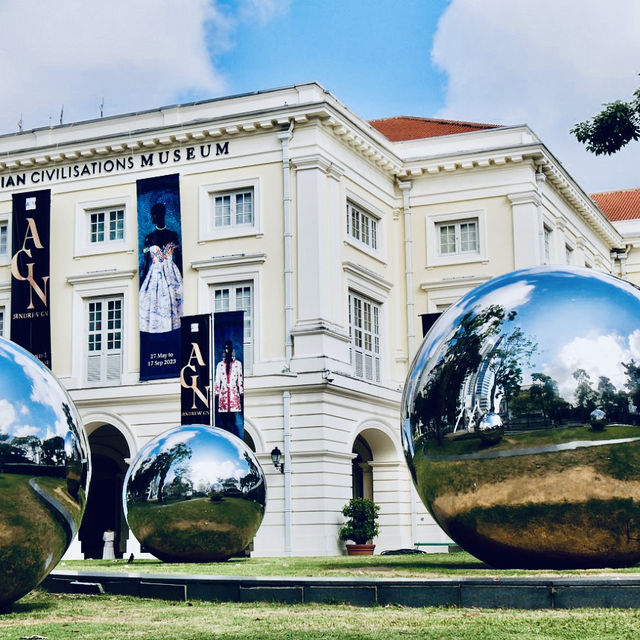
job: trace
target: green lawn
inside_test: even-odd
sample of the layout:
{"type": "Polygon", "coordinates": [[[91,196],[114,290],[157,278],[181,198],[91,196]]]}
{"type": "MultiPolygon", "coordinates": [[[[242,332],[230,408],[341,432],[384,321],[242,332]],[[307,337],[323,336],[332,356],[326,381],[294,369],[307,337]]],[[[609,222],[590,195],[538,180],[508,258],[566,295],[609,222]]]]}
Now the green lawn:
{"type": "Polygon", "coordinates": [[[448,576],[553,576],[558,577],[568,575],[578,576],[640,573],[640,566],[623,569],[605,569],[562,571],[502,570],[492,569],[465,552],[420,555],[355,557],[341,556],[336,557],[234,558],[218,563],[164,563],[158,560],[135,560],[131,565],[124,560],[77,560],[60,562],[56,570],[132,572],[141,573],[177,573],[243,576],[367,577],[415,577],[422,578],[448,576]]]}
{"type": "Polygon", "coordinates": [[[513,638],[548,640],[631,639],[640,635],[640,611],[608,609],[554,610],[539,611],[382,607],[363,608],[340,605],[301,605],[222,603],[173,603],[165,601],[113,596],[78,596],[46,593],[36,590],[14,605],[11,612],[0,616],[0,639],[43,638],[50,640],[153,640],[199,640],[207,638],[314,639],[378,639],[395,638],[412,639],[463,638],[467,640],[505,640],[513,638]]]}

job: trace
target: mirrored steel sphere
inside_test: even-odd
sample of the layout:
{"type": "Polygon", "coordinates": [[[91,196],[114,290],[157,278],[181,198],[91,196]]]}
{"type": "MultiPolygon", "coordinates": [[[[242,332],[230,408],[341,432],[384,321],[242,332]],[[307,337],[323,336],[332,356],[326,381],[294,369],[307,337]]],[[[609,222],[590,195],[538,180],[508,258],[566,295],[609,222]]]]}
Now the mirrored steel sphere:
{"type": "Polygon", "coordinates": [[[600,409],[596,409],[591,412],[590,417],[590,422],[592,429],[597,430],[603,430],[606,425],[606,416],[605,412],[600,409]]]}
{"type": "Polygon", "coordinates": [[[0,337],[0,607],[5,607],[27,593],[41,582],[56,565],[68,548],[79,528],[86,503],[90,471],[90,458],[87,438],[76,410],[69,396],[50,370],[22,348],[0,337]]]}
{"type": "Polygon", "coordinates": [[[153,439],[140,450],[133,461],[124,481],[123,497],[128,524],[141,545],[164,562],[208,562],[225,560],[245,549],[253,539],[262,521],[266,504],[266,487],[264,474],[255,456],[245,443],[235,436],[218,428],[201,425],[191,425],[175,428],[153,439]]]}
{"type": "Polygon", "coordinates": [[[502,439],[504,432],[504,426],[501,418],[497,413],[487,412],[478,424],[478,432],[481,440],[486,444],[496,444],[502,439]]]}
{"type": "Polygon", "coordinates": [[[424,340],[407,377],[402,404],[402,436],[404,452],[419,495],[439,525],[457,544],[493,566],[554,568],[624,566],[640,562],[640,291],[625,281],[592,270],[566,267],[541,267],[514,272],[492,280],[471,291],[438,319],[424,340]],[[502,421],[501,437],[490,438],[497,417],[502,421]]]}

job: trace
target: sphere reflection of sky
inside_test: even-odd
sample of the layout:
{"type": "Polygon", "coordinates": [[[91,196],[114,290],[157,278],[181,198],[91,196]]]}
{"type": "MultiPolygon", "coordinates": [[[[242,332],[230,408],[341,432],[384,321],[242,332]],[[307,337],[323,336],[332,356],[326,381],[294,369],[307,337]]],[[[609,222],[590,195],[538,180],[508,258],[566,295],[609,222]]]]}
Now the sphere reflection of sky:
{"type": "Polygon", "coordinates": [[[188,468],[188,476],[194,487],[208,490],[213,483],[228,479],[239,480],[250,472],[248,463],[243,457],[246,449],[238,439],[221,429],[204,425],[193,425],[174,428],[155,438],[144,446],[136,456],[137,464],[131,468],[130,475],[134,476],[140,463],[148,459],[171,451],[176,445],[184,444],[190,451],[190,457],[173,463],[165,479],[168,486],[176,476],[175,472],[181,468],[188,468]]]}
{"type": "Polygon", "coordinates": [[[537,343],[538,348],[531,360],[531,367],[523,370],[523,385],[531,382],[530,373],[539,372],[550,376],[557,382],[561,395],[568,401],[572,401],[577,384],[573,374],[579,368],[584,369],[596,385],[600,376],[607,376],[620,391],[627,379],[622,363],[640,359],[640,292],[632,284],[590,269],[558,266],[534,268],[510,273],[492,280],[474,289],[446,312],[433,327],[428,340],[417,357],[422,366],[412,367],[413,376],[407,381],[408,393],[421,386],[435,358],[439,357],[438,346],[452,337],[462,318],[470,312],[477,312],[491,305],[502,305],[506,312],[514,311],[518,314],[513,321],[505,320],[502,331],[507,332],[520,327],[528,338],[537,343]]]}
{"type": "Polygon", "coordinates": [[[23,437],[34,436],[43,441],[55,436],[64,437],[68,430],[67,418],[63,409],[64,403],[71,404],[56,379],[47,368],[17,345],[6,340],[0,339],[0,435],[9,435],[13,437],[23,437]]]}

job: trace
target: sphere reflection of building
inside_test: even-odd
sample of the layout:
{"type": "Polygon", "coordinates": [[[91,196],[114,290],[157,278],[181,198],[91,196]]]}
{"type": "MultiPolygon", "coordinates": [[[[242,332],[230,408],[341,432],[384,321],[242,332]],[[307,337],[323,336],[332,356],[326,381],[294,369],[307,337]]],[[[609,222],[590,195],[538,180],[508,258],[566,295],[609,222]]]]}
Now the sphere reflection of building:
{"type": "Polygon", "coordinates": [[[86,503],[90,472],[89,449],[86,435],[71,399],[52,373],[29,353],[13,343],[0,338],[0,405],[3,416],[3,426],[0,441],[0,606],[4,606],[20,598],[41,582],[55,566],[68,548],[80,525],[86,503]]]}
{"type": "Polygon", "coordinates": [[[640,561],[640,507],[630,469],[640,465],[640,433],[634,408],[640,405],[640,371],[635,337],[640,333],[640,291],[627,282],[587,269],[564,267],[540,267],[507,274],[476,288],[449,309],[432,328],[414,360],[406,382],[402,406],[404,451],[419,494],[439,525],[466,550],[494,566],[541,567],[586,567],[631,565],[640,561]],[[600,344],[617,344],[617,349],[601,349],[600,344]],[[585,435],[584,424],[591,424],[590,435],[585,435]]]}
{"type": "Polygon", "coordinates": [[[132,531],[141,544],[160,559],[175,562],[205,562],[226,560],[244,550],[254,537],[262,521],[266,504],[265,477],[258,461],[243,441],[223,430],[202,425],[190,425],[175,428],[153,439],[138,452],[125,478],[123,496],[127,521],[132,531]]]}

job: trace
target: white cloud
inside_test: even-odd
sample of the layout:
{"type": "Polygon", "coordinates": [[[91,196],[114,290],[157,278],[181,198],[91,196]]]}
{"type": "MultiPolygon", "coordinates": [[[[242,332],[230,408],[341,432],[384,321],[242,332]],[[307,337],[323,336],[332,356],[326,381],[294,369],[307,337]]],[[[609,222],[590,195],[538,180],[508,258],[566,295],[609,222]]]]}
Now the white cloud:
{"type": "Polygon", "coordinates": [[[632,358],[637,361],[640,354],[638,347],[640,346],[639,331],[634,331],[629,337],[627,342],[621,335],[602,335],[594,337],[583,336],[576,338],[562,348],[554,360],[545,367],[544,373],[551,376],[558,382],[560,394],[569,401],[573,401],[577,382],[573,377],[573,372],[579,369],[583,369],[589,374],[594,390],[597,386],[600,376],[608,377],[615,387],[619,390],[624,390],[624,384],[628,379],[622,363],[629,362],[632,358]]]}
{"type": "Polygon", "coordinates": [[[14,437],[26,437],[35,435],[39,435],[40,431],[38,427],[30,425],[22,425],[13,430],[12,435],[14,437]]]}
{"type": "Polygon", "coordinates": [[[490,290],[474,302],[474,309],[481,310],[493,305],[498,305],[502,306],[508,311],[514,310],[522,306],[528,302],[535,287],[525,281],[518,281],[501,287],[497,289],[490,290]]]}
{"type": "Polygon", "coordinates": [[[172,0],[115,0],[105,3],[67,0],[45,3],[35,0],[5,0],[0,6],[0,76],[2,83],[0,94],[0,132],[13,132],[22,112],[24,130],[47,125],[51,114],[53,124],[57,124],[64,103],[64,122],[99,117],[99,104],[104,96],[106,115],[155,107],[176,102],[193,91],[213,95],[224,90],[224,82],[211,63],[211,55],[227,46],[231,21],[217,9],[214,1],[200,0],[179,3],[172,0]]]}
{"type": "Polygon", "coordinates": [[[438,115],[443,117],[501,124],[528,124],[588,192],[640,185],[637,168],[640,157],[640,143],[633,143],[625,150],[609,158],[595,157],[568,132],[575,123],[593,116],[604,102],[631,98],[633,91],[640,85],[638,61],[640,57],[640,4],[634,0],[616,0],[610,3],[588,2],[581,0],[539,0],[535,3],[515,2],[511,0],[451,0],[439,23],[432,50],[432,61],[448,75],[445,105],[438,115]]]}
{"type": "Polygon", "coordinates": [[[0,399],[0,434],[4,434],[8,433],[9,429],[16,419],[16,412],[14,406],[10,402],[5,399],[0,399]]]}

